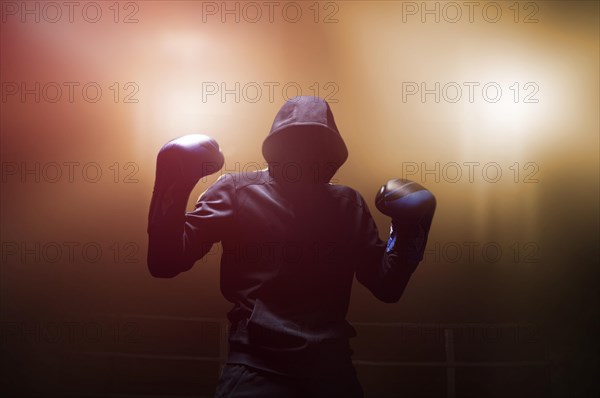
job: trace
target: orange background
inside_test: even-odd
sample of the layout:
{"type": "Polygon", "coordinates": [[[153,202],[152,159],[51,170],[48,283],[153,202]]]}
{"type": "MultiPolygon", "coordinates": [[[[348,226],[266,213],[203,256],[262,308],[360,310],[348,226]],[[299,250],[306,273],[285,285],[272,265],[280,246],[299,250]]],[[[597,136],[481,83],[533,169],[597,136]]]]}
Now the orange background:
{"type": "MultiPolygon", "coordinates": [[[[259,21],[248,3],[227,3],[230,8],[239,7],[239,23],[233,14],[221,15],[222,2],[120,2],[117,17],[111,2],[98,2],[103,14],[96,24],[85,20],[80,2],[70,23],[66,12],[54,24],[55,11],[39,2],[3,2],[0,42],[1,104],[1,226],[2,254],[0,309],[3,320],[60,318],[79,313],[123,313],[223,317],[231,306],[219,294],[219,248],[190,271],[171,280],[152,279],[146,268],[146,219],[152,191],[156,151],[168,140],[187,133],[205,133],[217,139],[227,160],[223,172],[250,170],[265,164],[259,149],[279,108],[297,86],[305,96],[318,92],[328,99],[351,156],[335,177],[337,182],[356,188],[371,204],[380,185],[390,178],[407,177],[420,182],[437,195],[438,207],[430,235],[427,256],[398,305],[380,304],[362,285],[354,285],[349,321],[455,322],[530,322],[549,332],[561,353],[576,352],[574,362],[581,363],[597,319],[599,91],[598,2],[520,2],[516,16],[513,2],[498,2],[502,14],[497,23],[487,1],[477,2],[471,23],[465,5],[460,20],[451,23],[455,10],[439,2],[440,21],[422,11],[422,2],[347,2],[319,3],[316,23],[313,2],[301,3],[302,17],[292,24],[293,9],[284,18],[282,2],[269,22],[266,7],[259,21]],[[428,90],[454,81],[463,88],[462,98],[454,103],[443,96],[436,103],[433,94],[402,97],[407,82],[425,83],[428,90]],[[479,89],[488,82],[495,82],[504,90],[498,103],[486,102],[479,89]],[[81,88],[92,81],[102,88],[98,102],[85,101],[81,88]],[[103,250],[97,262],[87,260],[80,248],[91,242],[103,250]],[[234,92],[238,82],[238,95],[203,95],[203,88],[224,86],[234,92]],[[92,176],[99,167],[103,176],[96,182],[86,182],[82,175],[83,165],[92,176]],[[494,183],[494,170],[483,176],[483,166],[496,163],[503,173],[494,183]],[[468,102],[465,82],[478,82],[473,102],[468,102]],[[33,93],[22,96],[21,84],[30,89],[40,82],[40,102],[33,93]],[[54,92],[52,81],[63,88],[61,99],[53,104],[54,92]],[[20,7],[40,8],[40,22],[20,7]],[[77,82],[72,103],[64,82],[77,82]],[[64,162],[77,162],[71,183],[64,162]],[[533,89],[525,83],[535,83],[534,103],[523,102],[533,89]],[[55,244],[63,248],[62,256],[52,264],[55,244]],[[52,183],[55,163],[61,165],[62,176],[52,183]],[[479,162],[469,182],[467,162],[479,162]],[[26,254],[38,243],[48,251],[26,254]],[[513,83],[519,82],[519,101],[515,103],[513,83]],[[462,178],[455,178],[455,164],[462,165],[462,178]],[[403,171],[416,165],[418,174],[403,175],[403,171]],[[75,246],[72,262],[64,242],[75,246]],[[498,261],[491,261],[497,247],[503,251],[498,261]],[[215,15],[205,13],[213,3],[219,10],[215,15]],[[264,91],[259,99],[253,91],[257,85],[264,91]],[[437,167],[439,171],[423,175],[418,172],[437,167]],[[132,92],[135,102],[125,102],[125,95],[132,92]],[[268,96],[268,84],[275,86],[273,98],[268,96]],[[115,81],[120,91],[115,102],[115,81]]],[[[390,221],[370,205],[384,240],[390,221]]],[[[190,198],[189,207],[216,176],[199,183],[190,198]]]]}

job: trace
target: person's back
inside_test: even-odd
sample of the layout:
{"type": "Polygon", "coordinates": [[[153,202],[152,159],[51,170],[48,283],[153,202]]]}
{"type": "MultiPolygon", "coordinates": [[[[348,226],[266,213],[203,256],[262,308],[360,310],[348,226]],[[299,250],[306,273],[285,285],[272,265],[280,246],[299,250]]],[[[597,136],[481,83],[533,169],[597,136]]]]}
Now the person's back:
{"type": "Polygon", "coordinates": [[[179,271],[187,270],[217,242],[222,242],[221,289],[224,297],[234,305],[228,315],[231,325],[229,336],[230,352],[215,396],[299,397],[318,396],[361,397],[362,391],[353,367],[349,339],[357,334],[346,318],[354,276],[384,302],[398,301],[413,271],[421,259],[431,219],[425,220],[425,236],[412,234],[389,248],[379,237],[376,225],[361,195],[352,188],[328,182],[349,156],[327,103],[316,97],[298,97],[287,102],[278,113],[268,136],[263,143],[263,153],[269,165],[267,169],[244,173],[223,175],[200,196],[194,210],[183,217],[174,212],[169,221],[169,215],[153,216],[160,205],[153,203],[150,216],[148,265],[155,276],[175,276],[177,272],[164,271],[165,263],[179,271]],[[150,233],[152,225],[157,225],[155,234],[150,233]]]}

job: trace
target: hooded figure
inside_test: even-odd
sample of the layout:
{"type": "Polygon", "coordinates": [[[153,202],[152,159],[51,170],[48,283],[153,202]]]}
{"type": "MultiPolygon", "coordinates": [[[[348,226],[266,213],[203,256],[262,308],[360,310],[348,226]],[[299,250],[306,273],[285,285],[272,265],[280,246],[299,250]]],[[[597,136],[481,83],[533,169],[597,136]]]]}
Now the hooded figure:
{"type": "Polygon", "coordinates": [[[339,167],[346,161],[348,154],[346,146],[338,130],[332,113],[328,103],[319,97],[307,96],[301,96],[288,101],[284,104],[276,116],[269,133],[262,145],[263,156],[268,163],[270,175],[276,179],[301,185],[324,183],[328,183],[339,167]]]}
{"type": "Polygon", "coordinates": [[[173,229],[161,236],[163,244],[181,248],[179,237],[183,235],[183,254],[176,259],[178,269],[185,271],[208,252],[214,243],[222,242],[220,287],[224,297],[234,305],[227,315],[231,325],[228,337],[230,349],[216,392],[216,397],[363,397],[352,362],[352,351],[349,341],[357,332],[346,320],[354,277],[383,302],[397,302],[417,264],[410,256],[401,255],[402,242],[392,250],[386,250],[386,243],[380,239],[376,225],[362,196],[350,187],[330,183],[331,178],[348,157],[348,151],[335,123],[330,107],[323,99],[311,96],[289,99],[277,114],[261,149],[269,167],[262,170],[223,175],[199,197],[194,210],[185,214],[182,231],[173,229]]]}

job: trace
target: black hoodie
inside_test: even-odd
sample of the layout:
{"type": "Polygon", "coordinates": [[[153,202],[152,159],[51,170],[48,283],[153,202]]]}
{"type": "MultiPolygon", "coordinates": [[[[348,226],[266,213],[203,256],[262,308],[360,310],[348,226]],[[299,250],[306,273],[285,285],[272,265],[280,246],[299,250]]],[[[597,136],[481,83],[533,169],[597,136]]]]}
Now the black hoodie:
{"type": "Polygon", "coordinates": [[[240,363],[288,375],[301,375],[326,372],[344,366],[352,366],[349,339],[357,334],[346,318],[354,276],[378,298],[385,302],[398,302],[412,273],[421,259],[409,243],[399,239],[394,247],[386,252],[386,243],[380,239],[376,225],[362,196],[350,187],[332,184],[328,181],[349,156],[327,102],[317,97],[297,97],[286,102],[278,113],[262,148],[269,169],[233,174],[224,174],[200,196],[194,211],[186,213],[184,223],[174,226],[162,238],[177,241],[177,236],[183,236],[183,253],[171,253],[169,259],[177,269],[186,270],[209,251],[213,243],[222,242],[221,274],[220,287],[225,298],[234,304],[228,316],[231,323],[229,363],[240,363]],[[312,176],[308,180],[299,178],[299,174],[312,176]]]}

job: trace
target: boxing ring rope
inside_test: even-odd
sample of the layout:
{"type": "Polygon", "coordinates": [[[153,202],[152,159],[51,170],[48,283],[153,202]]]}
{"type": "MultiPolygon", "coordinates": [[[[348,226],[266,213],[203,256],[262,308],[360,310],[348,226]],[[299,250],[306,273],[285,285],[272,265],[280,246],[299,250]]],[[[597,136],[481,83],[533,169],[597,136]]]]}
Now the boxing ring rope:
{"type": "MultiPolygon", "coordinates": [[[[485,329],[496,330],[516,328],[532,327],[532,324],[501,323],[495,324],[459,323],[453,324],[386,322],[350,322],[354,327],[381,328],[423,328],[443,333],[445,356],[444,360],[436,361],[389,361],[356,359],[352,361],[356,365],[374,367],[405,367],[428,368],[446,368],[446,398],[456,398],[456,370],[460,368],[526,367],[543,367],[551,365],[551,361],[547,357],[547,351],[542,359],[502,361],[465,361],[457,360],[455,352],[455,335],[457,330],[464,329],[485,329]]],[[[173,355],[115,352],[85,352],[86,355],[116,357],[132,357],[136,358],[181,360],[211,362],[218,364],[220,373],[227,359],[228,347],[227,337],[229,329],[229,320],[222,318],[170,316],[127,314],[105,314],[104,316],[130,320],[154,320],[196,322],[216,325],[218,329],[218,355],[212,356],[173,355]]]]}

